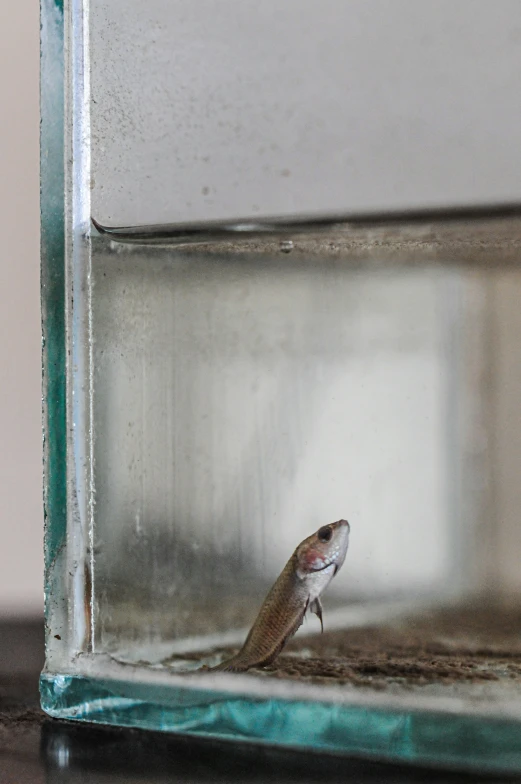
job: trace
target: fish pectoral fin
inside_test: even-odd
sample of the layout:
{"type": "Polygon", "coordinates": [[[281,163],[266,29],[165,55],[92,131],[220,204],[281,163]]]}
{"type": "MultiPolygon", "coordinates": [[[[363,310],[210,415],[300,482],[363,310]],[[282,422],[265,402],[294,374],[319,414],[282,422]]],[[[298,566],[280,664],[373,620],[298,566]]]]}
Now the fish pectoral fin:
{"type": "Polygon", "coordinates": [[[309,606],[310,611],[314,613],[319,618],[321,625],[322,634],[324,630],[323,623],[322,606],[319,597],[318,597],[312,601],[309,606]]]}

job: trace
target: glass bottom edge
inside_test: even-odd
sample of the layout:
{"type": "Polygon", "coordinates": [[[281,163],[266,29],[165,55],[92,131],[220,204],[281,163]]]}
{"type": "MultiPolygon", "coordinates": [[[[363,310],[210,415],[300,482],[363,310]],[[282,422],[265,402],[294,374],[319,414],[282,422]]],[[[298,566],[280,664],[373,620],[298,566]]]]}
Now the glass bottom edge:
{"type": "Polygon", "coordinates": [[[59,719],[166,732],[239,742],[256,743],[370,759],[493,773],[521,773],[521,723],[514,719],[403,710],[354,705],[292,700],[269,697],[263,698],[205,690],[198,690],[84,676],[43,672],[40,678],[41,707],[49,716],[59,719]]]}

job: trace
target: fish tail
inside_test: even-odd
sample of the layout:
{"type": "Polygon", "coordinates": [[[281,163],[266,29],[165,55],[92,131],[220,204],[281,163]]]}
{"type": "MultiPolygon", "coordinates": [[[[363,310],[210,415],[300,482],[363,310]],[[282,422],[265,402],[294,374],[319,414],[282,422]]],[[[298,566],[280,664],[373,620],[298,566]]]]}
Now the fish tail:
{"type": "Polygon", "coordinates": [[[208,671],[213,672],[245,672],[250,668],[251,664],[244,660],[238,655],[237,655],[227,659],[213,667],[208,668],[208,671]]]}

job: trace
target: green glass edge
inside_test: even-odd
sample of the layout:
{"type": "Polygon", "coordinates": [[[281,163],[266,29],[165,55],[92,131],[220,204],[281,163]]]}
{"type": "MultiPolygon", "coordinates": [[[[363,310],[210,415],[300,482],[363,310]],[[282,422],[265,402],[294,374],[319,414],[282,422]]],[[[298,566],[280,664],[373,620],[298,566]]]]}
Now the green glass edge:
{"type": "Polygon", "coordinates": [[[518,722],[513,719],[494,719],[476,716],[400,710],[227,694],[220,692],[76,676],[42,673],[41,680],[42,707],[49,715],[58,718],[199,736],[217,739],[239,740],[387,760],[479,771],[510,773],[521,771],[521,735],[518,722]]]}
{"type": "Polygon", "coordinates": [[[40,53],[40,96],[41,116],[40,139],[41,263],[42,363],[43,430],[44,452],[44,497],[45,611],[48,620],[49,606],[47,587],[50,583],[52,566],[65,541],[67,512],[66,491],[66,366],[65,321],[65,235],[64,144],[64,17],[62,0],[41,0],[40,11],[41,28],[40,53]]]}

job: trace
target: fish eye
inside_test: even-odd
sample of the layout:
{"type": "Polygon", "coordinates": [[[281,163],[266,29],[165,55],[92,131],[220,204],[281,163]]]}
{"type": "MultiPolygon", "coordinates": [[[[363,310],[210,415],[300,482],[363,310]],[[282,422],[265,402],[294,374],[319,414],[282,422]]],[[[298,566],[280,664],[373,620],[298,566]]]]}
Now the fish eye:
{"type": "Polygon", "coordinates": [[[330,542],[333,532],[331,526],[323,526],[318,530],[317,535],[319,541],[324,542],[330,542]]]}

